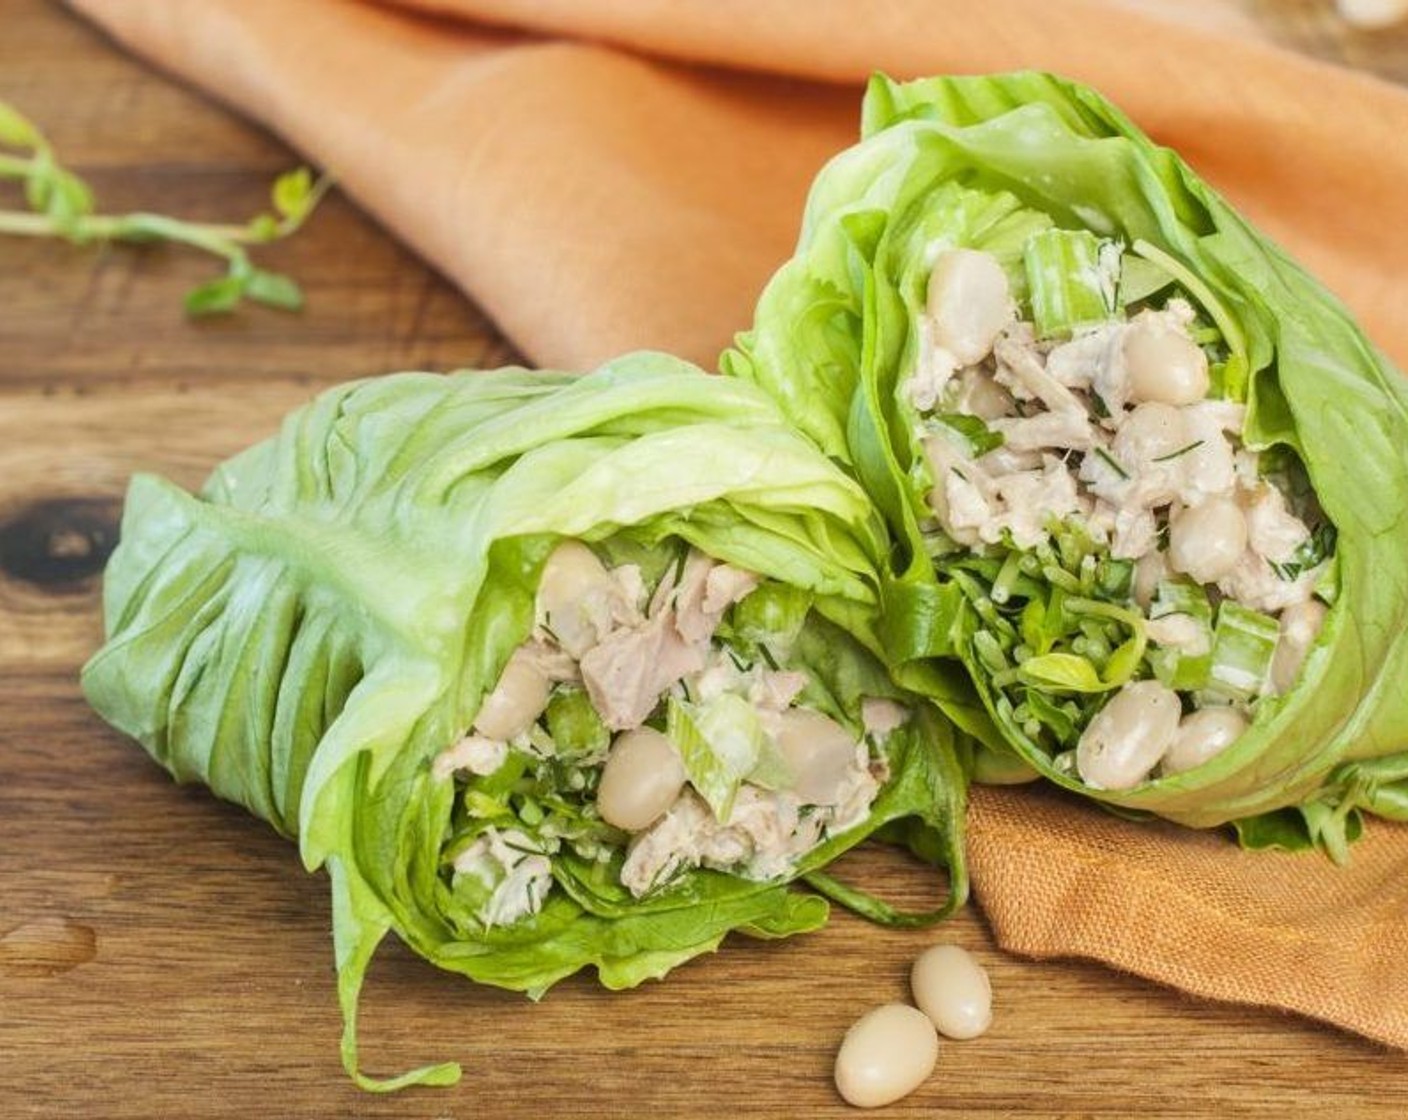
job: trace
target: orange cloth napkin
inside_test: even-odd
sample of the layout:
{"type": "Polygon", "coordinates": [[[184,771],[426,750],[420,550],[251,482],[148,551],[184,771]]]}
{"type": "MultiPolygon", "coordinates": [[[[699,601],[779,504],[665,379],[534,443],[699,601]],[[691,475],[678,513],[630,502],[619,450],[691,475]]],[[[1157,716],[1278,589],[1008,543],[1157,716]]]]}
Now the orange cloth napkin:
{"type": "MultiPolygon", "coordinates": [[[[341,186],[481,303],[525,353],[543,364],[582,369],[625,349],[659,346],[710,366],[733,332],[748,325],[758,290],[792,247],[807,186],[823,160],[855,139],[860,83],[875,68],[898,76],[1043,67],[1095,84],[1161,141],[1175,146],[1227,196],[1334,288],[1399,364],[1408,361],[1408,315],[1401,285],[1408,268],[1408,92],[1267,47],[1221,3],[1170,5],[1186,22],[1151,17],[1147,0],[984,0],[411,0],[393,6],[335,0],[69,0],[132,48],[267,124],[337,177],[341,186]]],[[[1030,955],[1086,955],[1205,996],[1292,1009],[1408,1049],[1408,827],[1374,822],[1345,870],[1316,855],[1244,854],[1222,836],[1126,822],[1045,789],[975,789],[969,841],[977,894],[1001,945],[1030,955]]]]}

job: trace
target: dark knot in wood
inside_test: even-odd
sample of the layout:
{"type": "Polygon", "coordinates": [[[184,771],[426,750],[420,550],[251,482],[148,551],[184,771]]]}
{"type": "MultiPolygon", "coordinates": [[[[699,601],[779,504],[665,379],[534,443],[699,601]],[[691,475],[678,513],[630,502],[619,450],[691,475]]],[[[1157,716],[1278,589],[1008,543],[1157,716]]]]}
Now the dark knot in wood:
{"type": "Polygon", "coordinates": [[[0,524],[0,570],[10,577],[37,585],[49,591],[77,590],[82,583],[100,571],[117,543],[121,502],[111,498],[56,498],[36,502],[21,509],[0,524]]]}

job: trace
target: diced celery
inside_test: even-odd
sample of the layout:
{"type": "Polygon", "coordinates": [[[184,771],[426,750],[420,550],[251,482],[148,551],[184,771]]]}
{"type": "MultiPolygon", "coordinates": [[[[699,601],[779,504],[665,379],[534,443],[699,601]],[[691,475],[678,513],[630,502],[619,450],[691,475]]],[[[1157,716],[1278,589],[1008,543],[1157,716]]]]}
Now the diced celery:
{"type": "Polygon", "coordinates": [[[531,796],[526,794],[519,797],[517,807],[519,819],[530,828],[535,828],[543,822],[545,815],[543,808],[537,800],[531,796]]]}
{"type": "Polygon", "coordinates": [[[1117,317],[1116,300],[1120,266],[1120,250],[1115,243],[1100,238],[1089,231],[1052,228],[1032,235],[1025,244],[1024,259],[1030,289],[1032,316],[1040,338],[1067,337],[1079,328],[1096,325],[1117,317]]]}
{"type": "Polygon", "coordinates": [[[1217,617],[1208,690],[1238,700],[1250,700],[1259,693],[1269,674],[1280,628],[1275,619],[1229,600],[1219,606],[1217,617]]]}
{"type": "Polygon", "coordinates": [[[727,822],[740,784],[758,766],[766,736],[755,709],[742,697],[726,693],[705,704],[693,704],[672,699],[668,702],[666,734],[678,750],[691,783],[720,822],[727,822]]]}
{"type": "Polygon", "coordinates": [[[1011,597],[1012,591],[1021,573],[1019,557],[1018,553],[1013,552],[1008,554],[1000,568],[997,576],[994,580],[990,592],[990,597],[996,604],[1006,604],[1011,597]]]}
{"type": "Polygon", "coordinates": [[[472,817],[491,820],[497,818],[511,815],[511,811],[505,802],[481,791],[471,788],[464,791],[463,802],[466,812],[472,817]]]}
{"type": "Polygon", "coordinates": [[[1001,644],[990,632],[981,630],[973,636],[974,651],[979,661],[988,672],[993,673],[1003,672],[1010,667],[1001,644]]]}

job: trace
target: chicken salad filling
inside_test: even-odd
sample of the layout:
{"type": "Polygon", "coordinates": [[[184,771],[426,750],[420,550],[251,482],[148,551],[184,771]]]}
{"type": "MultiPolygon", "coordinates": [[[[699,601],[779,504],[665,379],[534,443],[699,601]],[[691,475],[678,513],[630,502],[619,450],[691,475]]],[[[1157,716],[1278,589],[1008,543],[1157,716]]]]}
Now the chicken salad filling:
{"type": "Polygon", "coordinates": [[[978,620],[967,653],[1001,723],[1049,756],[1057,768],[1092,788],[1125,789],[1202,764],[1234,743],[1264,698],[1285,692],[1295,680],[1333,599],[1334,528],[1319,509],[1298,458],[1287,447],[1253,448],[1242,439],[1246,411],[1240,361],[1190,290],[1149,261],[1089,232],[1049,229],[1031,236],[1016,274],[987,252],[937,246],[924,312],[917,320],[913,365],[897,391],[913,421],[914,483],[927,504],[926,542],[937,569],[959,583],[978,620]]]}
{"type": "Polygon", "coordinates": [[[571,856],[636,899],[666,890],[690,869],[705,868],[760,882],[793,874],[799,859],[829,839],[863,824],[890,771],[880,744],[910,717],[904,706],[880,697],[866,698],[859,711],[847,714],[792,651],[811,604],[807,593],[717,561],[679,542],[664,550],[594,547],[569,539],[551,552],[538,585],[534,632],[512,654],[467,732],[431,762],[434,779],[455,782],[456,804],[443,857],[448,884],[486,929],[509,925],[539,913],[554,887],[554,856],[571,856]]]}

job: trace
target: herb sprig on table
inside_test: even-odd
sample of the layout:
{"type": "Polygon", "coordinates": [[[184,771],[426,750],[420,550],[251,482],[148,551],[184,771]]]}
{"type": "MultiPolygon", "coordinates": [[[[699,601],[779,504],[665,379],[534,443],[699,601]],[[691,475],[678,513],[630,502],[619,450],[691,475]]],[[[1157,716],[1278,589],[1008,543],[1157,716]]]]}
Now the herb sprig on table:
{"type": "Polygon", "coordinates": [[[0,209],[0,234],[61,238],[78,245],[109,241],[177,243],[211,254],[226,262],[226,273],[195,287],[184,298],[188,315],[199,316],[229,312],[246,300],[286,310],[298,310],[304,302],[300,286],[287,275],[256,267],[246,247],[274,242],[296,232],[310,215],[331,183],[326,179],[315,180],[309,168],[301,167],[277,177],[271,192],[272,212],[263,212],[241,224],[201,223],[143,211],[115,214],[98,213],[92,189],[82,178],[60,164],[49,142],[35,125],[8,103],[0,100],[0,178],[18,181],[29,209],[0,209]]]}

